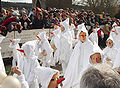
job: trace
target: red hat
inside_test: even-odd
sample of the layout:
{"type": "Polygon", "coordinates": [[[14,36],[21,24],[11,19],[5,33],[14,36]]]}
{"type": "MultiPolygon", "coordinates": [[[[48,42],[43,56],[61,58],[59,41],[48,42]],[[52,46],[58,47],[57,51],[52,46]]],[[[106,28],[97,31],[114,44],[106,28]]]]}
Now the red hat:
{"type": "Polygon", "coordinates": [[[19,51],[23,53],[24,53],[24,50],[20,49],[16,49],[19,51]]]}
{"type": "Polygon", "coordinates": [[[62,78],[57,80],[57,84],[60,84],[63,80],[64,82],[65,78],[62,78]]]}

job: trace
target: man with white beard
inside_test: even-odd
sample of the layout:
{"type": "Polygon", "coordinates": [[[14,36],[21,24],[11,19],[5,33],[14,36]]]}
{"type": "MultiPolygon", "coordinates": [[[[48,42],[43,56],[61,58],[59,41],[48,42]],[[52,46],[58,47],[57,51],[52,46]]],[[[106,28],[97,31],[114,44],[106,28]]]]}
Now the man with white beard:
{"type": "MultiPolygon", "coordinates": [[[[0,70],[4,71],[5,72],[4,62],[3,61],[1,53],[1,46],[0,48],[0,70]]],[[[2,40],[6,37],[0,37],[0,42],[1,44],[2,40]]]]}
{"type": "Polygon", "coordinates": [[[66,80],[63,82],[63,88],[69,88],[73,86],[75,82],[76,83],[79,79],[79,75],[80,77],[81,72],[89,66],[89,60],[92,53],[93,48],[93,44],[92,43],[88,38],[88,32],[85,27],[84,23],[78,26],[79,30],[77,36],[77,37],[79,40],[74,49],[71,56],[69,61],[68,66],[67,68],[64,76],[66,80]]]}
{"type": "Polygon", "coordinates": [[[70,57],[72,50],[72,36],[70,31],[69,30],[69,18],[66,19],[66,20],[60,23],[61,28],[60,26],[61,31],[60,38],[60,62],[62,65],[62,69],[64,75],[65,72],[67,67],[70,57]]]}

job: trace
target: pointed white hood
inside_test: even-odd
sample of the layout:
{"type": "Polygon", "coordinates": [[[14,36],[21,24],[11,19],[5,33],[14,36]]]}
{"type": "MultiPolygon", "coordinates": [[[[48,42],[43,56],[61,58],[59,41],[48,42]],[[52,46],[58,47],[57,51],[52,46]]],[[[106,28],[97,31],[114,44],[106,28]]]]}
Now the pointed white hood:
{"type": "MultiPolygon", "coordinates": [[[[44,41],[47,40],[46,33],[47,32],[42,32],[36,36],[38,37],[42,40],[40,41],[44,41]]],[[[37,39],[38,39],[38,38],[37,37],[37,39]]]]}
{"type": "Polygon", "coordinates": [[[117,26],[118,25],[114,22],[112,26],[113,27],[117,26]]]}
{"type": "Polygon", "coordinates": [[[23,43],[22,49],[23,49],[25,54],[27,58],[30,58],[34,56],[35,54],[35,50],[33,45],[28,42],[27,41],[24,45],[23,43]]]}
{"type": "Polygon", "coordinates": [[[9,47],[12,48],[19,43],[21,39],[12,39],[14,40],[10,40],[10,44],[9,47]]]}
{"type": "Polygon", "coordinates": [[[91,55],[95,54],[96,53],[100,53],[102,57],[103,52],[100,48],[96,42],[94,42],[93,49],[93,51],[91,55]]]}
{"type": "Polygon", "coordinates": [[[86,35],[86,39],[88,36],[88,32],[83,22],[82,24],[78,25],[78,29],[79,29],[77,33],[77,37],[79,40],[79,35],[81,31],[85,32],[87,36],[86,35]]]}
{"type": "Polygon", "coordinates": [[[106,40],[108,41],[109,39],[113,41],[114,43],[114,40],[112,36],[108,36],[110,37],[106,40]]]}
{"type": "Polygon", "coordinates": [[[43,88],[48,88],[48,86],[53,76],[54,75],[60,71],[52,69],[51,68],[41,67],[39,69],[39,67],[35,69],[35,72],[38,78],[39,83],[41,83],[42,87],[43,88]]]}
{"type": "Polygon", "coordinates": [[[66,19],[66,20],[60,23],[62,25],[64,25],[62,26],[66,29],[64,30],[67,31],[69,30],[69,18],[66,19]]]}

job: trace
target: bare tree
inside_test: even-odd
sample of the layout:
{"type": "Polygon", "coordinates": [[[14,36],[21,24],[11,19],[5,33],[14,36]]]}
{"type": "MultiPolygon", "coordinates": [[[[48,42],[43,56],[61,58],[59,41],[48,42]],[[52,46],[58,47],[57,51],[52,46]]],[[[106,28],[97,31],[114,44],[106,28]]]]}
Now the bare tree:
{"type": "Polygon", "coordinates": [[[90,7],[88,8],[92,10],[95,12],[97,12],[97,13],[102,11],[110,13],[113,12],[114,14],[114,10],[115,12],[117,7],[118,9],[118,0],[81,0],[77,2],[78,5],[82,5],[90,7]]]}
{"type": "MultiPolygon", "coordinates": [[[[41,7],[41,8],[46,9],[46,4],[45,6],[46,0],[39,0],[41,7]]],[[[32,7],[34,7],[35,9],[37,2],[37,0],[32,0],[32,7]]]]}

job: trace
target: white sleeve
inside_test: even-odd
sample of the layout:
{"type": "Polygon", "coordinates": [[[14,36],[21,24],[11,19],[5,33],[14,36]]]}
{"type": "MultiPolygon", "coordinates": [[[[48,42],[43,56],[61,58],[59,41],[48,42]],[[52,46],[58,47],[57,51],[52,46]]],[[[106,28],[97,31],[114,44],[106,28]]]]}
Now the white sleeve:
{"type": "Polygon", "coordinates": [[[21,88],[29,88],[29,86],[26,80],[25,79],[25,78],[23,74],[17,77],[21,84],[21,88]]]}
{"type": "Polygon", "coordinates": [[[116,57],[113,67],[113,69],[118,68],[120,67],[120,52],[119,52],[116,57]]]}

